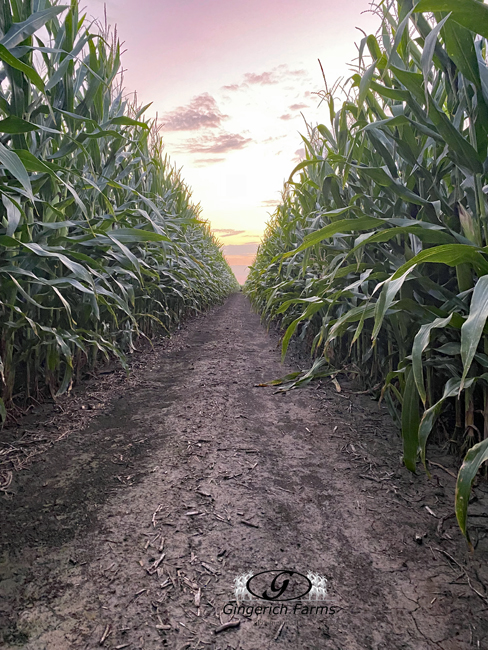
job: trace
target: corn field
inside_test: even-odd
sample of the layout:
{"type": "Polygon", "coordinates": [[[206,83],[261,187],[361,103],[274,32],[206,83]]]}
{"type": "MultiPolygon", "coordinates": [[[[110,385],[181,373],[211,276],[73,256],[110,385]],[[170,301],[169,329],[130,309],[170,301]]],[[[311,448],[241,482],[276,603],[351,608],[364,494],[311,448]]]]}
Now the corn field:
{"type": "Polygon", "coordinates": [[[358,69],[344,87],[344,97],[337,101],[337,87],[319,92],[328,122],[309,128],[305,142],[306,159],[295,167],[284,190],[282,203],[271,218],[245,288],[253,304],[268,322],[278,319],[284,329],[283,356],[293,336],[307,340],[315,361],[308,374],[287,376],[289,388],[344,367],[382,395],[402,429],[404,465],[414,473],[420,460],[428,471],[426,450],[430,434],[437,428],[465,457],[457,479],[455,502],[457,520],[468,541],[467,510],[472,484],[488,454],[488,221],[486,195],[488,191],[488,6],[475,0],[396,0],[377,5],[383,23],[377,35],[365,36],[359,47],[358,69]]]}
{"type": "Polygon", "coordinates": [[[138,107],[124,99],[121,84],[120,46],[115,34],[80,17],[77,0],[65,6],[48,0],[0,0],[0,417],[4,421],[9,411],[48,390],[54,397],[68,391],[78,376],[104,358],[117,357],[126,367],[126,354],[132,350],[135,337],[147,337],[175,326],[186,314],[196,313],[239,287],[208,225],[200,217],[200,207],[191,202],[191,193],[165,154],[156,122],[143,118],[147,107],[138,107]]]}

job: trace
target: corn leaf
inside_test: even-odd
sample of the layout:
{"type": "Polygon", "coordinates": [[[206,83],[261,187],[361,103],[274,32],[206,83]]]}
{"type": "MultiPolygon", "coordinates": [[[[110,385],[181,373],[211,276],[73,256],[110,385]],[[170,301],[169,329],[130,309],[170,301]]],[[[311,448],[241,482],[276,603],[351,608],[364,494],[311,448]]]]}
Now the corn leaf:
{"type": "Polygon", "coordinates": [[[488,438],[472,447],[467,453],[459,472],[456,485],[455,502],[455,509],[457,521],[462,532],[466,537],[469,543],[469,537],[467,529],[467,518],[468,506],[472,484],[477,473],[482,464],[488,460],[488,438]]]}
{"type": "Polygon", "coordinates": [[[453,12],[453,19],[468,29],[487,38],[488,38],[488,7],[482,2],[475,0],[421,0],[415,5],[414,12],[429,12],[446,11],[453,12]]]}
{"type": "Polygon", "coordinates": [[[463,371],[460,388],[463,388],[464,381],[469,371],[481,337],[488,315],[488,274],[480,278],[475,286],[471,300],[469,314],[467,319],[461,329],[461,357],[463,365],[463,371]]]}
{"type": "Polygon", "coordinates": [[[403,455],[403,460],[405,465],[410,471],[415,472],[419,443],[419,424],[420,420],[419,409],[419,396],[416,387],[413,372],[410,367],[407,372],[405,388],[403,396],[402,421],[403,455]]]}

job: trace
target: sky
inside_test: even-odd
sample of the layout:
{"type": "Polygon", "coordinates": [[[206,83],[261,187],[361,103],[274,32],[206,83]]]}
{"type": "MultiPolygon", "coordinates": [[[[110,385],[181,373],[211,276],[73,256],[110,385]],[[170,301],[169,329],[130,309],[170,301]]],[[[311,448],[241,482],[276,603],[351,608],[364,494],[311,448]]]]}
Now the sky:
{"type": "Polygon", "coordinates": [[[203,218],[210,223],[239,282],[243,283],[267,223],[280,198],[284,182],[304,153],[301,134],[306,135],[306,124],[327,123],[327,109],[316,93],[324,88],[319,58],[330,88],[338,78],[347,79],[351,74],[362,32],[376,33],[380,20],[371,12],[369,0],[306,0],[168,0],[79,0],[88,17],[103,19],[105,4],[108,23],[116,27],[123,49],[124,87],[128,95],[135,92],[140,106],[152,102],[145,117],[158,118],[166,150],[193,192],[193,201],[201,205],[203,218]]]}

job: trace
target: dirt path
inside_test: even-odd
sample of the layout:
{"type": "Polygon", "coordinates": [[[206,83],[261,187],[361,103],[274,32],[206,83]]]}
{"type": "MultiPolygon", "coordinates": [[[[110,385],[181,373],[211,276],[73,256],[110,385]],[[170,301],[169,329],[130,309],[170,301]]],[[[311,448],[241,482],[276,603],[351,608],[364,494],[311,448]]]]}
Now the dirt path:
{"type": "MultiPolygon", "coordinates": [[[[482,583],[487,584],[487,485],[476,488],[477,502],[471,505],[477,551],[470,557],[451,516],[454,478],[438,467],[431,482],[422,474],[415,480],[401,466],[399,437],[385,411],[369,398],[343,390],[339,395],[330,384],[281,394],[254,385],[290,371],[280,364],[276,336],[265,332],[243,295],[234,295],[222,306],[186,326],[168,347],[143,356],[127,384],[121,377],[107,388],[111,401],[84,430],[71,433],[16,476],[8,494],[0,500],[2,523],[0,537],[4,550],[0,560],[0,637],[6,649],[44,650],[202,648],[257,650],[268,648],[367,650],[488,648],[488,604],[482,583]],[[221,612],[234,598],[234,578],[274,569],[292,569],[303,574],[314,572],[328,579],[328,597],[315,612],[304,598],[263,613],[237,614],[240,625],[215,633],[232,615],[221,612]]],[[[439,455],[436,462],[449,467],[450,460],[439,455]]],[[[263,599],[252,605],[270,606],[263,599]]]]}

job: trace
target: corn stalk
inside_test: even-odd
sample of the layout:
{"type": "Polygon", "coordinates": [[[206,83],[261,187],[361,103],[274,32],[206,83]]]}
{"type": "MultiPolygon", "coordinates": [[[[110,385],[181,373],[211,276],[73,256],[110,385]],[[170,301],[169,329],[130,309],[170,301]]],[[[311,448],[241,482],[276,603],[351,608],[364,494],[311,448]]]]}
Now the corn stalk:
{"type": "Polygon", "coordinates": [[[311,350],[335,367],[348,363],[357,368],[366,384],[373,386],[382,381],[387,402],[402,429],[405,466],[415,472],[419,459],[426,465],[426,445],[440,414],[459,436],[459,449],[471,448],[459,473],[455,507],[461,529],[466,533],[467,502],[473,479],[488,453],[487,425],[488,357],[488,227],[486,201],[488,158],[488,69],[487,64],[488,6],[476,0],[399,0],[378,5],[383,22],[379,34],[366,36],[360,44],[358,69],[346,87],[347,98],[339,103],[327,89],[321,93],[331,123],[309,127],[305,142],[306,159],[293,169],[282,200],[270,222],[245,288],[255,307],[269,321],[279,317],[286,330],[283,339],[284,356],[291,338],[306,325],[312,333],[311,350]]]}
{"type": "Polygon", "coordinates": [[[124,99],[121,89],[120,44],[112,33],[87,22],[80,14],[77,0],[65,6],[48,0],[4,0],[0,5],[0,417],[4,420],[15,402],[35,397],[46,385],[54,397],[70,389],[75,378],[102,358],[117,356],[124,366],[135,337],[170,330],[186,316],[222,299],[238,285],[207,223],[201,219],[199,206],[191,201],[191,192],[165,154],[156,123],[144,118],[146,107],[138,107],[124,99]]]}

